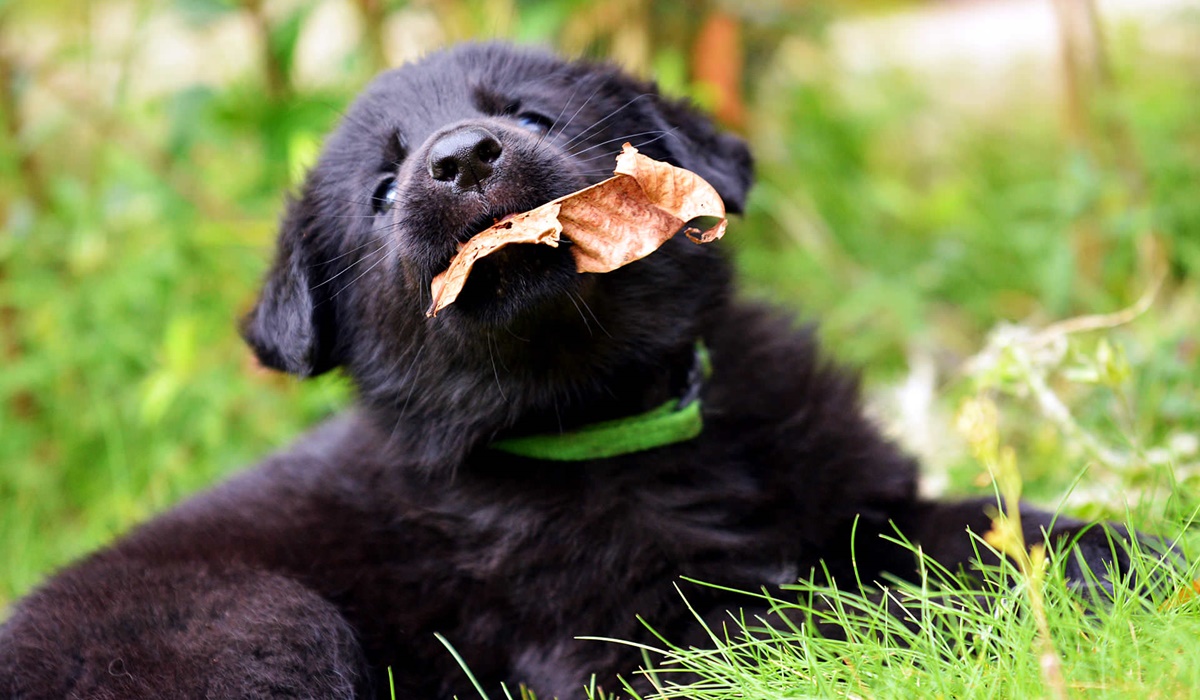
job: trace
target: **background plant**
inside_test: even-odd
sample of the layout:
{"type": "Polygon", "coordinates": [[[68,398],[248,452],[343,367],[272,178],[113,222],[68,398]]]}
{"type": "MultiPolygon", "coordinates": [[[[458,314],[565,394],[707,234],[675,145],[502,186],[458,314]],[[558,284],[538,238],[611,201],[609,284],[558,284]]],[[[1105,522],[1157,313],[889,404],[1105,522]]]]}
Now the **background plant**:
{"type": "Polygon", "coordinates": [[[793,308],[799,320],[818,319],[830,355],[862,368],[877,416],[928,463],[932,485],[961,494],[992,488],[951,426],[961,401],[984,392],[995,399],[1005,443],[1013,447],[1028,497],[1089,517],[1118,516],[1150,530],[1179,535],[1200,502],[1200,336],[1200,53],[1200,19],[1183,12],[1165,30],[1106,24],[1095,37],[1067,2],[1059,4],[1067,60],[1055,62],[1050,96],[979,87],[985,107],[962,105],[963,85],[891,69],[854,70],[837,39],[845,24],[916,6],[907,2],[841,3],[787,0],[750,4],[648,0],[348,0],[306,3],[295,0],[96,0],[0,0],[0,536],[0,608],[48,572],[279,445],[352,399],[337,375],[302,384],[258,369],[234,333],[234,319],[248,308],[268,257],[281,200],[346,104],[377,69],[438,45],[469,38],[505,37],[613,59],[712,109],[755,147],[760,183],[727,241],[743,273],[745,293],[793,308]]]}

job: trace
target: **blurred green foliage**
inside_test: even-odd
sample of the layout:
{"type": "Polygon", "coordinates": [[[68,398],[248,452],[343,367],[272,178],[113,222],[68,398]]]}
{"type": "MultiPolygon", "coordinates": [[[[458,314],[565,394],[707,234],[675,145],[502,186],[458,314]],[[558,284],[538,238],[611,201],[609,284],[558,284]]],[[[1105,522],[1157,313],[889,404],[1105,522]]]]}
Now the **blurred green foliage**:
{"type": "MultiPolygon", "coordinates": [[[[283,193],[341,110],[375,70],[407,49],[468,38],[509,37],[617,59],[675,92],[712,104],[712,86],[695,81],[696,37],[706,18],[720,11],[735,19],[746,54],[739,88],[762,182],[728,240],[745,275],[747,293],[794,307],[801,319],[820,318],[830,354],[864,368],[870,386],[881,391],[906,378],[914,353],[933,356],[940,370],[939,405],[951,413],[959,396],[978,387],[962,370],[1002,319],[1037,326],[1062,317],[1116,310],[1132,303],[1163,274],[1163,288],[1149,311],[1123,326],[1071,337],[1058,364],[1041,368],[1083,430],[1102,435],[1133,457],[1131,464],[1105,465],[1042,416],[1019,375],[992,376],[990,388],[1009,396],[1004,427],[1028,467],[1030,492],[1054,499],[1089,465],[1116,491],[1164,494],[1172,517],[1184,518],[1196,504],[1197,456],[1189,446],[1200,431],[1200,343],[1195,330],[1200,298],[1200,56],[1147,51],[1154,38],[1131,32],[1114,45],[1115,86],[1096,107],[1098,121],[1118,127],[1121,138],[1070,139],[1053,107],[1036,101],[997,105],[980,115],[938,101],[938,86],[893,71],[869,75],[844,71],[830,54],[826,28],[843,10],[817,2],[689,3],[585,0],[360,0],[320,4],[219,0],[44,2],[0,6],[0,363],[0,606],[61,565],[217,478],[259,457],[351,400],[351,390],[336,375],[302,384],[259,370],[236,336],[235,319],[247,310],[268,257],[283,193]],[[304,46],[335,20],[330,5],[350,16],[351,47],[307,78],[304,46]],[[207,42],[189,55],[172,37],[207,42]],[[1116,351],[1124,359],[1120,374],[1104,373],[1116,351]],[[1166,445],[1166,461],[1145,457],[1166,445]]],[[[976,468],[959,452],[943,460],[955,489],[978,488],[976,468]]]]}

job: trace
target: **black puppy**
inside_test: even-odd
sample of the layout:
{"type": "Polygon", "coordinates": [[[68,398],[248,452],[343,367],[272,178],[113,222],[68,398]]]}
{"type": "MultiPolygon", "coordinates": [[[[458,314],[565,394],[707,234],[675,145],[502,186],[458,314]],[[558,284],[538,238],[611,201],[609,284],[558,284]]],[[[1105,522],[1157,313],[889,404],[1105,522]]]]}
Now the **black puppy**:
{"type": "MultiPolygon", "coordinates": [[[[941,503],[918,500],[915,467],[862,416],[855,381],[818,359],[811,334],[764,310],[731,300],[730,269],[717,246],[697,246],[678,237],[644,260],[604,275],[577,274],[568,248],[513,246],[479,262],[458,302],[428,320],[430,278],[445,268],[459,244],[504,214],[523,211],[607,177],[623,140],[650,156],[696,171],[715,186],[732,212],[741,210],[753,175],[747,147],[692,109],[611,68],[498,45],[460,47],[379,77],[346,115],[283,221],[277,259],[243,333],[265,365],[307,377],[341,366],[360,388],[359,406],[256,468],[150,522],[115,544],[60,573],[18,605],[0,632],[0,696],[29,700],[77,698],[386,698],[390,668],[399,698],[470,697],[467,680],[434,633],[451,641],[487,688],[525,683],[543,697],[577,697],[593,672],[607,686],[641,662],[629,647],[578,640],[584,634],[646,641],[639,614],[673,641],[701,644],[700,631],[674,590],[681,575],[744,590],[789,583],[823,563],[840,581],[851,581],[852,529],[860,579],[913,574],[912,556],[878,537],[898,528],[947,566],[968,566],[973,549],[967,530],[987,531],[986,502],[941,503]]],[[[689,592],[690,605],[714,620],[747,601],[706,587],[689,592]]],[[[1027,509],[1025,529],[1038,542],[1051,519],[1027,509]]],[[[1100,571],[1108,545],[1079,547],[1100,571]]]]}

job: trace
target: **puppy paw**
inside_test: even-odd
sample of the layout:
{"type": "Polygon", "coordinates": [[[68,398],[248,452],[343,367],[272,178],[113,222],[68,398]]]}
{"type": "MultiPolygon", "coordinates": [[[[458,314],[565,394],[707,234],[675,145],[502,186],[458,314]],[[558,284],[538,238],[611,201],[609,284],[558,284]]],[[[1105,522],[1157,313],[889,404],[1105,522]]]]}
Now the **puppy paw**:
{"type": "Polygon", "coordinates": [[[1054,531],[1051,538],[1056,544],[1057,557],[1069,587],[1087,599],[1112,601],[1118,586],[1149,597],[1166,586],[1173,572],[1181,571],[1186,563],[1180,551],[1169,542],[1130,530],[1122,525],[1104,523],[1076,525],[1054,531]]]}

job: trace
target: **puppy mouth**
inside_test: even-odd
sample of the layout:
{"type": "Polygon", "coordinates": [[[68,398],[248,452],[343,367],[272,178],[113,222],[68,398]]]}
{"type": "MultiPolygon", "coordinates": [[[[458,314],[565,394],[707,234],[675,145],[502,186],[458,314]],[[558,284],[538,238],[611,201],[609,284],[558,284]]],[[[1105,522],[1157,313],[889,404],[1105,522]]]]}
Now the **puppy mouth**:
{"type": "MultiPolygon", "coordinates": [[[[568,250],[571,241],[563,239],[558,247],[530,244],[510,244],[476,262],[457,300],[451,309],[458,309],[458,313],[480,320],[500,323],[535,309],[568,288],[571,279],[576,276],[573,259],[568,250]]],[[[490,207],[473,219],[454,236],[455,250],[445,257],[438,272],[447,268],[458,248],[468,240],[498,223],[539,206],[551,198],[538,198],[538,201],[511,206],[490,207]]]]}
{"type": "Polygon", "coordinates": [[[499,208],[491,208],[478,216],[465,227],[457,239],[457,243],[462,244],[479,233],[516,215],[534,208],[538,205],[532,207],[522,208],[511,207],[499,208]]]}
{"type": "MultiPolygon", "coordinates": [[[[444,270],[448,267],[460,248],[468,241],[486,230],[518,215],[531,210],[546,203],[540,200],[528,206],[500,206],[490,207],[473,219],[453,236],[454,250],[443,260],[440,270],[444,270]]],[[[522,244],[511,244],[505,248],[524,247],[530,247],[522,244]]],[[[571,243],[566,238],[559,243],[571,243]]],[[[503,249],[492,255],[497,255],[503,253],[503,249]]]]}

